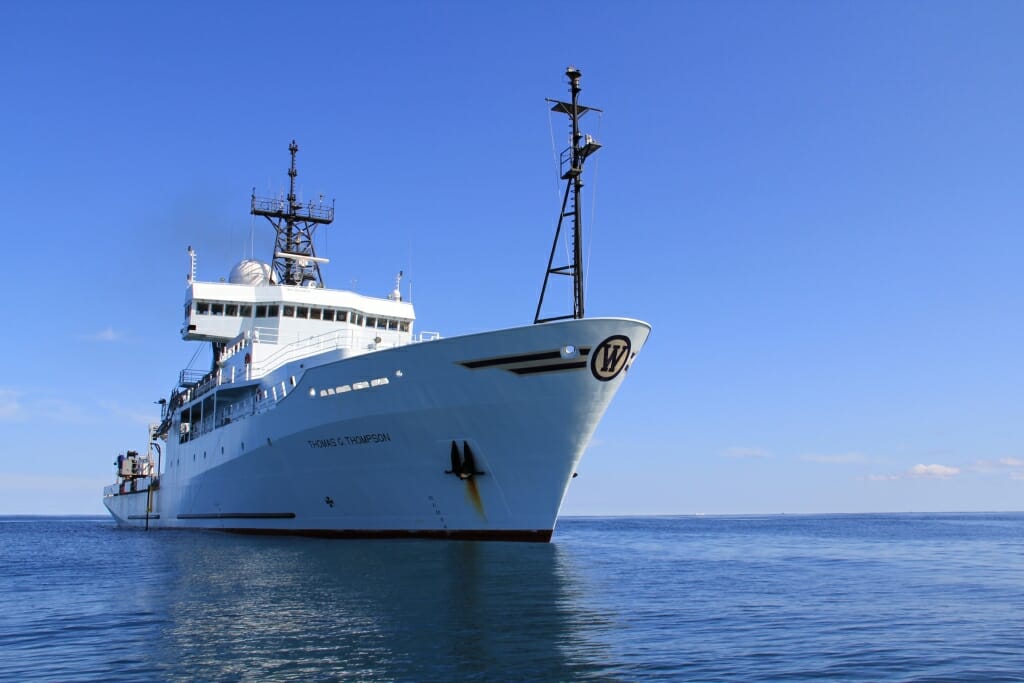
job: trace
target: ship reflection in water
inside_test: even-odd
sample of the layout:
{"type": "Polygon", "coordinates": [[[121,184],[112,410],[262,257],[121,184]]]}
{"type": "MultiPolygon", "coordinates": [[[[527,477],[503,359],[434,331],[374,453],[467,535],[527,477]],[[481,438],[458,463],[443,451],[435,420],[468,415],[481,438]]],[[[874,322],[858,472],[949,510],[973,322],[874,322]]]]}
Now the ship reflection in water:
{"type": "Polygon", "coordinates": [[[557,545],[412,541],[379,541],[335,542],[307,539],[234,537],[208,534],[182,534],[166,547],[166,574],[177,577],[159,599],[167,621],[152,655],[154,668],[170,678],[197,678],[220,680],[481,680],[498,675],[503,680],[562,680],[595,676],[600,653],[586,642],[584,631],[603,619],[583,608],[571,551],[557,545]]]}

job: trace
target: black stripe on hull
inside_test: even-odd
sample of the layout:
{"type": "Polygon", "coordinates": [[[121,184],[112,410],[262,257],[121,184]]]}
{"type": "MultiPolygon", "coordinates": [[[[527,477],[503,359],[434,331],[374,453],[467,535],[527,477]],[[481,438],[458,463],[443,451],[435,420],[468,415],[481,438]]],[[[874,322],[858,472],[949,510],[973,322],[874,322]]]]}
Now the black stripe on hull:
{"type": "Polygon", "coordinates": [[[574,361],[571,362],[512,368],[508,368],[509,371],[519,375],[530,374],[535,374],[578,369],[586,367],[587,361],[574,361]]]}
{"type": "Polygon", "coordinates": [[[544,529],[536,530],[406,530],[396,529],[380,530],[358,529],[293,529],[247,528],[193,527],[172,526],[174,527],[158,527],[159,530],[178,531],[212,531],[248,535],[305,537],[331,539],[414,539],[525,542],[546,543],[550,541],[553,531],[544,529]]]}
{"type": "MultiPolygon", "coordinates": [[[[549,351],[500,357],[470,361],[462,361],[458,364],[470,369],[478,369],[492,367],[498,367],[520,375],[580,369],[586,367],[586,360],[573,360],[559,363],[550,362],[564,359],[560,350],[549,351]]],[[[580,347],[578,351],[578,358],[586,359],[590,352],[590,347],[580,347]]]]}
{"type": "MultiPolygon", "coordinates": [[[[127,518],[129,520],[147,520],[147,515],[128,515],[127,518]]],[[[160,514],[150,514],[148,517],[149,520],[156,520],[160,519],[160,514]]]]}
{"type": "Polygon", "coordinates": [[[183,513],[177,515],[177,519],[189,520],[194,519],[293,519],[297,516],[292,512],[244,513],[246,512],[239,512],[237,513],[183,513]]]}
{"type": "Polygon", "coordinates": [[[214,530],[240,534],[286,536],[295,536],[336,539],[418,539],[535,542],[545,543],[550,541],[552,530],[367,530],[353,529],[349,530],[339,529],[270,529],[224,528],[214,530]]]}
{"type": "Polygon", "coordinates": [[[471,361],[464,361],[459,363],[468,368],[473,369],[503,365],[557,359],[562,356],[559,350],[552,351],[501,357],[471,361]]]}

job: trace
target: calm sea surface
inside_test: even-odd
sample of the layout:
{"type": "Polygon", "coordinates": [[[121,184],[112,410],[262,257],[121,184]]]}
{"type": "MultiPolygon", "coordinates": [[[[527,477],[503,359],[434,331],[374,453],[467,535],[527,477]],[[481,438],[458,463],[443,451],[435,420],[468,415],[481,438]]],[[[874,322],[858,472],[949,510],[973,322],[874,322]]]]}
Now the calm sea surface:
{"type": "Polygon", "coordinates": [[[551,544],[414,541],[346,541],[224,535],[218,533],[121,531],[105,518],[0,518],[0,679],[7,681],[278,681],[463,681],[661,680],[680,681],[1024,681],[1024,514],[875,515],[562,519],[551,544]]]}

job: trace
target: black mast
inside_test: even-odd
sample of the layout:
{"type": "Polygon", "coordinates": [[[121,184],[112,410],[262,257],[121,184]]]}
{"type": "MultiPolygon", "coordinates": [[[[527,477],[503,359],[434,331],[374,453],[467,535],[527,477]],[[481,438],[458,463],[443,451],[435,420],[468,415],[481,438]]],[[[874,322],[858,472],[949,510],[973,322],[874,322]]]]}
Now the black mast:
{"type": "Polygon", "coordinates": [[[330,224],[334,217],[334,202],[329,206],[324,205],[322,194],[318,205],[311,201],[306,204],[298,203],[295,192],[297,142],[293,140],[288,148],[291,154],[291,166],[288,172],[290,179],[290,189],[286,200],[256,197],[254,188],[251,201],[251,214],[266,217],[276,230],[276,236],[272,266],[277,283],[289,285],[305,285],[311,281],[318,287],[323,287],[319,264],[328,260],[316,257],[313,242],[313,234],[317,224],[330,224]]]}
{"type": "Polygon", "coordinates": [[[584,160],[602,146],[589,135],[584,138],[579,129],[579,119],[589,110],[602,112],[598,109],[578,104],[581,72],[571,65],[565,72],[571,83],[571,103],[548,99],[553,104],[552,111],[563,113],[570,117],[572,133],[571,145],[561,153],[561,177],[566,183],[561,211],[537,308],[534,324],[570,318],[579,319],[584,317],[584,297],[582,256],[583,246],[580,195],[584,160]],[[572,276],[573,280],[573,312],[569,314],[541,317],[549,279],[552,274],[572,276]],[[571,219],[572,254],[570,264],[554,267],[554,258],[563,224],[566,218],[571,219]]]}

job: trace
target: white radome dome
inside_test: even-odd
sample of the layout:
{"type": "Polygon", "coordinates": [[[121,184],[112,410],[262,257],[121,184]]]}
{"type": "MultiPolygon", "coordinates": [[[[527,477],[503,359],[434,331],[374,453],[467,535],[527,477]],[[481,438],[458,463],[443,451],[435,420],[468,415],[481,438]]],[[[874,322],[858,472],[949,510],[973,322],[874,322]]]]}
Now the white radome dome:
{"type": "Polygon", "coordinates": [[[270,264],[255,260],[250,259],[246,259],[241,261],[232,268],[229,277],[229,282],[233,284],[240,284],[252,286],[257,286],[271,284],[273,280],[273,274],[270,264]]]}

